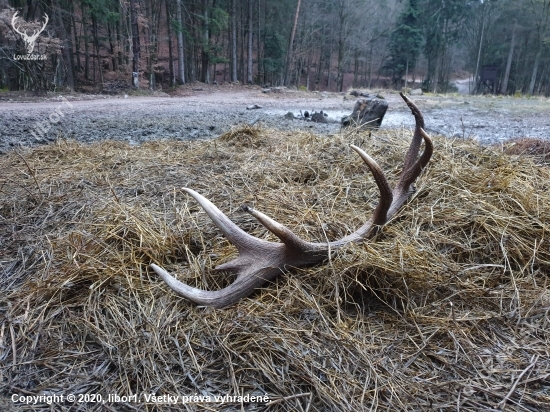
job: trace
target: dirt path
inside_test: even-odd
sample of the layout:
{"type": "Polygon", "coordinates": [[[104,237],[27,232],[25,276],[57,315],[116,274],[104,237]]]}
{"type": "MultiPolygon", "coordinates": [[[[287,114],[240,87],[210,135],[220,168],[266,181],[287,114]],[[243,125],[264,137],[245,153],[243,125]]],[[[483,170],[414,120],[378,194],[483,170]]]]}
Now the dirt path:
{"type": "MultiPolygon", "coordinates": [[[[118,96],[114,97],[73,95],[63,98],[59,95],[42,98],[34,102],[0,96],[0,153],[15,147],[48,143],[60,136],[86,142],[102,139],[124,140],[134,144],[153,139],[173,139],[180,140],[216,137],[237,124],[258,122],[267,127],[289,130],[299,129],[325,135],[338,132],[340,117],[352,111],[356,98],[339,93],[307,92],[292,90],[266,94],[258,88],[236,87],[189,87],[179,91],[179,96],[172,97],[165,94],[159,96],[133,97],[118,96]],[[329,115],[330,124],[320,124],[287,119],[283,116],[289,111],[299,115],[300,110],[322,110],[329,115]],[[49,131],[40,134],[37,127],[38,122],[49,131]],[[260,105],[259,109],[247,110],[247,105],[260,105]]],[[[543,98],[513,98],[474,96],[437,96],[425,95],[412,97],[425,115],[427,127],[431,133],[440,133],[453,138],[473,137],[484,143],[498,142],[517,137],[530,137],[550,139],[550,100],[543,98]]],[[[382,91],[390,106],[383,123],[383,128],[413,128],[412,117],[396,92],[382,91]]]]}

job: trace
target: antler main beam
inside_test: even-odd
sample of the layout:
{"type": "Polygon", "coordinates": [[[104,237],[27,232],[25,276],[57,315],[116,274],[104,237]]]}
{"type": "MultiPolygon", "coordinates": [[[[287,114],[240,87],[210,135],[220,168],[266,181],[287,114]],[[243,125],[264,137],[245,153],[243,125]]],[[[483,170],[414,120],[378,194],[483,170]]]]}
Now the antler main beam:
{"type": "Polygon", "coordinates": [[[237,226],[210,201],[198,193],[188,188],[183,189],[197,201],[225,236],[238,250],[238,258],[218,266],[216,270],[232,272],[238,274],[235,282],[223,289],[216,291],[207,291],[189,286],[179,281],[159,266],[151,263],[151,268],[165,281],[170,288],[178,294],[200,305],[222,308],[233,304],[252,293],[255,289],[294,267],[307,267],[327,261],[330,253],[351,242],[360,242],[368,239],[374,228],[384,225],[399,209],[415,191],[413,183],[427,164],[433,152],[433,146],[431,140],[424,130],[424,119],[418,107],[401,92],[401,96],[409,107],[415,119],[416,126],[411,144],[405,156],[403,171],[396,187],[392,190],[383,172],[375,161],[366,152],[351,144],[351,148],[359,154],[371,172],[380,192],[380,201],[371,218],[361,227],[354,232],[338,240],[325,243],[314,243],[303,240],[286,227],[260,212],[246,205],[242,206],[242,210],[250,214],[279,239],[280,243],[265,241],[250,235],[237,226]],[[424,152],[419,156],[420,147],[424,140],[424,152]]]}

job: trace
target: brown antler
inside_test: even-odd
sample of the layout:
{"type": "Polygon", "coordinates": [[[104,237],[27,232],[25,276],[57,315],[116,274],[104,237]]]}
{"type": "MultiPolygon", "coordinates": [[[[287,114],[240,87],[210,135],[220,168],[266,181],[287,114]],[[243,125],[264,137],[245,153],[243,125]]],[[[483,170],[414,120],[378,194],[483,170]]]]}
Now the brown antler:
{"type": "Polygon", "coordinates": [[[304,267],[321,263],[328,259],[331,252],[351,242],[360,242],[368,238],[374,228],[384,225],[396,212],[415,190],[413,183],[428,162],[433,152],[433,147],[430,137],[423,131],[424,121],[418,108],[405,95],[401,94],[415,118],[416,126],[411,144],[405,156],[404,167],[399,181],[392,192],[383,172],[375,161],[361,149],[355,146],[351,146],[361,157],[370,170],[381,193],[380,200],[371,219],[353,233],[341,239],[326,243],[312,243],[303,240],[286,227],[258,211],[245,205],[242,209],[253,216],[272,233],[280,239],[281,243],[270,242],[253,237],[238,227],[210,201],[196,192],[187,188],[183,189],[197,201],[230,242],[237,247],[239,253],[236,259],[218,266],[216,270],[233,272],[237,274],[235,282],[223,289],[216,291],[206,291],[183,284],[157,265],[151,264],[152,269],[178,294],[198,304],[221,308],[228,306],[249,295],[257,288],[293,267],[304,267]],[[422,139],[425,143],[424,153],[418,157],[422,139]]]}

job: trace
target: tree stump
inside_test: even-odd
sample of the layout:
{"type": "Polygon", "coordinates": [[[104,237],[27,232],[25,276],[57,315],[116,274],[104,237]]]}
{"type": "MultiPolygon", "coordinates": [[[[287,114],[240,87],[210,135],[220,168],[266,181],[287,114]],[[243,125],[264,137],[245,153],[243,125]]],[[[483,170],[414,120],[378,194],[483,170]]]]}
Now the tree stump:
{"type": "Polygon", "coordinates": [[[385,99],[376,98],[366,99],[357,101],[351,115],[342,117],[342,127],[356,127],[368,129],[375,129],[380,127],[385,114],[388,108],[388,104],[385,99]]]}

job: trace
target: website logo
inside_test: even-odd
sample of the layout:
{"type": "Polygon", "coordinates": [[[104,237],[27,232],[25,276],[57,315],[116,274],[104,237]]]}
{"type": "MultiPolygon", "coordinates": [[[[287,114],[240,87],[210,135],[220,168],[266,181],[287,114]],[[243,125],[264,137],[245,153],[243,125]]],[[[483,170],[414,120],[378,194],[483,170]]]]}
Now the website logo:
{"type": "Polygon", "coordinates": [[[34,49],[36,41],[38,37],[44,30],[49,20],[48,14],[45,14],[45,19],[44,23],[42,27],[38,29],[34,29],[32,35],[28,35],[27,30],[21,30],[21,24],[17,25],[18,15],[19,12],[17,12],[13,15],[11,23],[14,30],[17,33],[21,36],[26,46],[27,55],[15,55],[14,58],[16,60],[45,60],[47,55],[33,55],[32,53],[34,49]]]}

